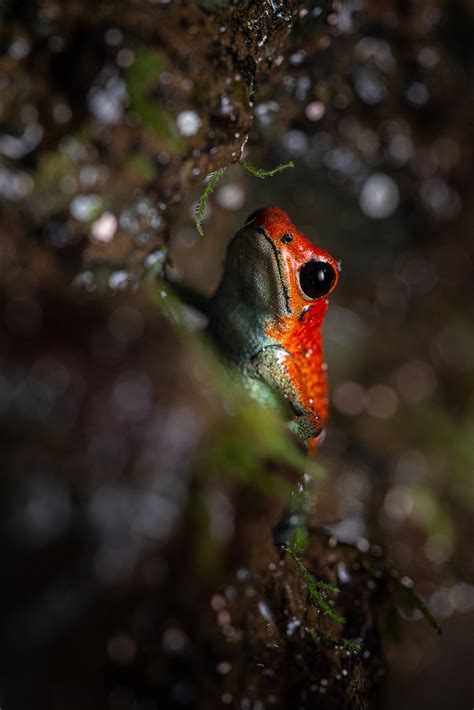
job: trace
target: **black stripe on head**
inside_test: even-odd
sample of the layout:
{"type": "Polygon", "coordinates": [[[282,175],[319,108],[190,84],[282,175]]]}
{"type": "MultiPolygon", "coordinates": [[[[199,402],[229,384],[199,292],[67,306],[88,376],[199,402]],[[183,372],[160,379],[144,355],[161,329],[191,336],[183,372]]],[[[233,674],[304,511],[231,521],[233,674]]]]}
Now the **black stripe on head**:
{"type": "Polygon", "coordinates": [[[264,209],[258,209],[250,214],[246,220],[245,222],[245,226],[251,223],[256,220],[258,216],[263,210],[264,209]]]}

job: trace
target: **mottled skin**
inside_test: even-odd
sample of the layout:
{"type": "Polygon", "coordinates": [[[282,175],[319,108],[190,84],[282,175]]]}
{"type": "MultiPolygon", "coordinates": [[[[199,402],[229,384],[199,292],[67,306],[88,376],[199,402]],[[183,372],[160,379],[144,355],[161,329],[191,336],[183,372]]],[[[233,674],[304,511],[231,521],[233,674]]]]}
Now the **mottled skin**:
{"type": "Polygon", "coordinates": [[[329,253],[313,244],[294,226],[285,212],[276,206],[255,212],[229,245],[223,278],[210,305],[210,331],[226,356],[248,380],[250,388],[259,396],[258,383],[264,383],[290,403],[294,417],[290,426],[307,444],[310,450],[316,448],[328,418],[327,376],[322,347],[322,325],[328,304],[327,295],[336,287],[339,276],[339,264],[329,253]]]}

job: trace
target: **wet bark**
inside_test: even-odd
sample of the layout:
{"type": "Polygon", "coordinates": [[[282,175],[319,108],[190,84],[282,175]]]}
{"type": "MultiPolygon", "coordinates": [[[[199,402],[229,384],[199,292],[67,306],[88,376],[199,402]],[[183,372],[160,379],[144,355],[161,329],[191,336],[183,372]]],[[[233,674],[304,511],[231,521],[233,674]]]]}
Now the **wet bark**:
{"type": "Polygon", "coordinates": [[[64,232],[64,240],[79,246],[77,270],[83,258],[89,266],[114,263],[139,273],[146,255],[164,246],[167,240],[167,229],[174,216],[168,210],[181,201],[192,185],[203,181],[211,172],[239,161],[250,134],[257,85],[276,80],[285,44],[302,3],[292,0],[282,8],[259,2],[224,3],[217,12],[193,2],[177,2],[163,6],[137,1],[132,4],[97,2],[92,13],[84,12],[81,3],[23,5],[8,2],[4,14],[2,38],[5,47],[19,39],[29,47],[26,56],[17,59],[5,56],[1,68],[14,79],[5,93],[3,124],[13,137],[22,135],[29,120],[44,133],[38,146],[20,148],[19,155],[6,160],[12,171],[31,168],[37,179],[23,206],[25,230],[34,225],[42,233],[59,228],[64,232]],[[140,228],[148,233],[141,243],[125,228],[110,247],[91,245],[88,232],[67,213],[69,194],[59,186],[65,167],[61,141],[78,134],[86,152],[79,161],[105,164],[110,173],[99,187],[110,208],[135,207],[130,195],[138,191],[157,208],[156,220],[141,219],[140,228]],[[176,129],[175,118],[182,111],[192,111],[198,126],[189,139],[176,129]],[[25,99],[36,108],[32,118],[20,118],[25,99]],[[108,27],[119,33],[120,42],[103,37],[108,27]],[[62,112],[58,120],[50,120],[58,103],[62,112]]]}

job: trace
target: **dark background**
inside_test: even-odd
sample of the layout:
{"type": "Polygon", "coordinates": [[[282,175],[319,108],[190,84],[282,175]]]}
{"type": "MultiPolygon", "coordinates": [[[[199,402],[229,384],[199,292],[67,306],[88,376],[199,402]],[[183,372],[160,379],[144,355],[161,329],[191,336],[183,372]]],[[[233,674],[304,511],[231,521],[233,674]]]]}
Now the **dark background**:
{"type": "Polygon", "coordinates": [[[0,4],[0,360],[2,579],[2,655],[0,704],[6,708],[61,707],[158,708],[193,704],[189,667],[197,613],[244,563],[248,544],[269,530],[264,511],[275,507],[252,490],[268,455],[252,422],[231,403],[233,395],[215,381],[215,360],[195,344],[206,320],[190,308],[179,326],[158,279],[167,253],[172,277],[210,296],[218,283],[227,242],[255,208],[280,205],[309,237],[343,261],[343,271],[324,326],[332,405],[328,436],[317,460],[327,477],[316,482],[315,520],[326,523],[338,521],[341,536],[378,544],[403,575],[410,576],[444,631],[439,638],[417,613],[402,622],[398,641],[385,645],[389,671],[379,707],[472,707],[472,626],[474,607],[472,526],[474,445],[473,204],[472,14],[468,2],[343,0],[335,3],[219,3],[221,16],[191,3],[43,2],[0,4]],[[202,238],[192,219],[207,173],[236,161],[241,151],[255,165],[268,169],[292,160],[296,167],[260,181],[236,165],[228,167],[207,207],[202,238]],[[239,475],[246,465],[251,474],[242,485],[239,475]]]}

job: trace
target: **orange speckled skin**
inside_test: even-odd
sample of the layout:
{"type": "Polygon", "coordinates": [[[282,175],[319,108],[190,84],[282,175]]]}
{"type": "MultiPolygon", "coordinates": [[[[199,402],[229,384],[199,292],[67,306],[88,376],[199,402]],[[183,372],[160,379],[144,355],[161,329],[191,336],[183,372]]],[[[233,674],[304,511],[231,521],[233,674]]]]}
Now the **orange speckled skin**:
{"type": "MultiPolygon", "coordinates": [[[[274,207],[262,211],[256,220],[255,224],[264,228],[272,240],[278,245],[284,266],[292,315],[280,317],[276,323],[270,325],[267,332],[269,336],[279,342],[292,357],[292,364],[288,366],[290,376],[299,399],[304,408],[325,426],[328,418],[328,401],[327,366],[324,360],[322,344],[322,326],[328,305],[327,295],[315,300],[310,300],[302,293],[298,278],[298,271],[301,266],[312,259],[316,259],[329,262],[335,270],[336,278],[331,291],[336,287],[339,276],[339,264],[328,252],[316,246],[301,232],[294,226],[286,213],[280,208],[274,207]],[[294,238],[290,244],[281,243],[282,236],[290,232],[294,238]]],[[[316,447],[318,436],[308,440],[310,450],[316,447]]]]}
{"type": "Polygon", "coordinates": [[[249,380],[260,379],[289,402],[294,412],[294,419],[291,427],[306,443],[310,452],[316,448],[327,420],[328,412],[327,379],[322,347],[322,326],[328,303],[327,296],[336,287],[339,277],[339,263],[326,251],[316,246],[294,226],[286,213],[277,206],[255,212],[230,243],[223,278],[210,308],[210,330],[226,355],[249,380]],[[312,297],[303,291],[301,267],[306,267],[316,265],[316,290],[322,265],[333,277],[322,296],[312,297]]]}

